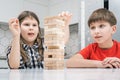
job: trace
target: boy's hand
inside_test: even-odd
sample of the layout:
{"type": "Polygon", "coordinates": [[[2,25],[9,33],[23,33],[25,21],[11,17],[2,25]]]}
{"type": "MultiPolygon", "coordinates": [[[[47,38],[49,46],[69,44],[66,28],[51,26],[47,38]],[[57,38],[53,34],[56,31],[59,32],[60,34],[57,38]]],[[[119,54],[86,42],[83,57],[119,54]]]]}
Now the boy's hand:
{"type": "Polygon", "coordinates": [[[15,36],[20,36],[20,31],[19,20],[16,18],[12,18],[11,20],[10,18],[9,24],[9,28],[11,31],[14,37],[15,36]]]}
{"type": "Polygon", "coordinates": [[[120,59],[116,57],[108,57],[104,59],[102,63],[104,65],[110,64],[111,65],[115,68],[120,68],[120,59]]]}

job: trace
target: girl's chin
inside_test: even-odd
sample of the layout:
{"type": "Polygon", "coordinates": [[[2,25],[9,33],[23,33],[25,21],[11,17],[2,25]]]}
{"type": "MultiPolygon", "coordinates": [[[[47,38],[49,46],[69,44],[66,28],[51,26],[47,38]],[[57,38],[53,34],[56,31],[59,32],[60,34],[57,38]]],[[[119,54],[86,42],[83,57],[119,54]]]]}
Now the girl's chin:
{"type": "Polygon", "coordinates": [[[34,39],[27,39],[28,42],[34,42],[36,40],[34,39]]]}

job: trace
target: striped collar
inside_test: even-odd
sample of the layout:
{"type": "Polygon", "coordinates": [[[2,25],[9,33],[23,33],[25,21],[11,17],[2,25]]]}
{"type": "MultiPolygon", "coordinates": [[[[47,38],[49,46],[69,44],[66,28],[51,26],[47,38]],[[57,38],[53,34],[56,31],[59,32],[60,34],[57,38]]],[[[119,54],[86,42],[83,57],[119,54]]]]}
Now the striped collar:
{"type": "Polygon", "coordinates": [[[38,43],[36,43],[32,46],[30,46],[26,44],[23,44],[22,46],[24,49],[26,51],[31,48],[36,49],[38,49],[39,45],[38,47],[38,43]]]}

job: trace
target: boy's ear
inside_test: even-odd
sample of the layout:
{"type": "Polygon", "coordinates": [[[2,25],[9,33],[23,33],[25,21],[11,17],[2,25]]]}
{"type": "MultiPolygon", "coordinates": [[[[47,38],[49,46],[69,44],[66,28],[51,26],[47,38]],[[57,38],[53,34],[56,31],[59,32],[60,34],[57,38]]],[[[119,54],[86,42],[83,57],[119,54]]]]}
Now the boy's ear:
{"type": "Polygon", "coordinates": [[[113,25],[112,28],[112,33],[113,35],[116,31],[116,25],[113,25]]]}

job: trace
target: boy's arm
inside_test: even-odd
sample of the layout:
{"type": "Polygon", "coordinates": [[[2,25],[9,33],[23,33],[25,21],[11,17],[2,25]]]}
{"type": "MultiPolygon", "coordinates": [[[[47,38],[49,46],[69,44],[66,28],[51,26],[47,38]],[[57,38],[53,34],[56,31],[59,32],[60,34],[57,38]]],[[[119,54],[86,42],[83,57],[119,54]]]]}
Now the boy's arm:
{"type": "Polygon", "coordinates": [[[92,60],[88,60],[83,58],[81,54],[77,54],[75,55],[66,61],[66,67],[69,68],[103,68],[107,67],[112,68],[112,65],[108,64],[104,65],[103,66],[102,61],[92,60]]]}

